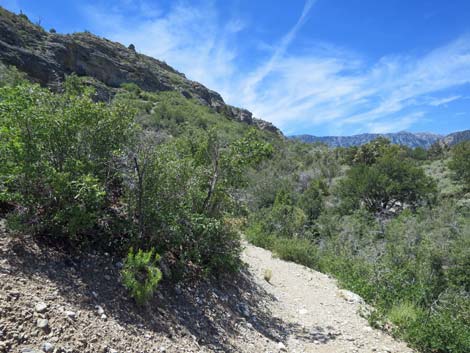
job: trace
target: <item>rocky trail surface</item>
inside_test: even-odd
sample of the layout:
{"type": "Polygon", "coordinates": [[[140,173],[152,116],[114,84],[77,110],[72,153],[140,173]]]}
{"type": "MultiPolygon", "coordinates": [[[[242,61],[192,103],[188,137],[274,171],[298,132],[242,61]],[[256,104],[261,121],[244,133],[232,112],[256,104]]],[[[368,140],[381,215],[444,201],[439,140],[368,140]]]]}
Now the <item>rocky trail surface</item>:
{"type": "Polygon", "coordinates": [[[333,279],[304,267],[273,258],[268,251],[246,244],[243,259],[248,265],[239,275],[174,286],[170,281],[161,284],[153,301],[144,307],[136,306],[120,283],[119,260],[107,254],[70,255],[65,251],[42,245],[29,236],[8,234],[0,221],[0,353],[30,353],[51,352],[55,353],[188,352],[244,352],[248,353],[269,352],[348,352],[411,352],[408,348],[380,331],[372,330],[357,313],[361,300],[350,293],[339,290],[333,279]],[[266,269],[272,270],[271,284],[264,279],[266,269]]]}
{"type": "Polygon", "coordinates": [[[300,265],[274,258],[269,251],[247,244],[242,258],[249,265],[249,269],[257,283],[275,298],[268,307],[273,316],[281,318],[286,324],[286,333],[285,340],[277,346],[283,350],[290,352],[344,353],[365,352],[394,352],[398,353],[413,352],[403,343],[395,340],[385,333],[371,328],[366,319],[362,318],[358,313],[366,307],[361,298],[353,293],[348,291],[339,289],[334,279],[326,275],[300,265]],[[264,280],[264,274],[267,270],[273,273],[269,283],[264,280]]]}

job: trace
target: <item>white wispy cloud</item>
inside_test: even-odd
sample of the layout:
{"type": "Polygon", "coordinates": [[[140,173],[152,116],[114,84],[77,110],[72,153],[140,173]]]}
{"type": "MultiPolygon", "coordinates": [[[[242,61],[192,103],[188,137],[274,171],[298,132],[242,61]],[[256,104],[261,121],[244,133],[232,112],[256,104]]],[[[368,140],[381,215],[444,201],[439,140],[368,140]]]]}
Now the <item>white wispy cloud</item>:
{"type": "MultiPolygon", "coordinates": [[[[128,13],[119,8],[103,10],[96,6],[86,8],[87,15],[109,38],[125,43],[134,43],[139,51],[166,61],[192,79],[199,81],[221,93],[228,103],[244,107],[254,112],[257,117],[273,122],[288,134],[297,130],[299,126],[311,131],[317,126],[326,126],[331,133],[343,133],[371,131],[386,132],[407,129],[424,118],[428,110],[461,99],[460,95],[447,95],[443,97],[443,92],[470,82],[470,36],[466,35],[420,56],[395,55],[382,57],[373,64],[349,50],[326,43],[315,43],[300,54],[292,55],[289,49],[302,29],[317,0],[307,0],[296,21],[277,42],[267,43],[259,38],[253,38],[252,45],[248,50],[240,47],[240,34],[250,30],[250,23],[245,22],[242,17],[229,17],[219,12],[214,2],[209,0],[203,5],[193,6],[178,2],[165,12],[156,9],[136,18],[129,18],[128,13]],[[252,60],[251,65],[246,64],[245,52],[262,61],[252,60]]],[[[139,6],[144,8],[146,1],[140,0],[139,6]]],[[[121,0],[120,5],[125,7],[125,0],[121,0]]]]}
{"type": "Polygon", "coordinates": [[[118,9],[111,12],[95,5],[83,7],[87,16],[108,38],[127,44],[134,43],[138,51],[167,62],[174,67],[183,72],[191,79],[202,82],[209,87],[226,92],[230,91],[231,81],[236,72],[236,68],[233,62],[236,55],[236,47],[231,39],[246,26],[242,20],[235,18],[227,20],[224,25],[219,20],[217,10],[212,2],[207,2],[205,6],[192,6],[177,2],[168,13],[160,14],[156,9],[154,16],[150,17],[129,18],[124,10],[118,9]]]}
{"type": "Polygon", "coordinates": [[[432,106],[439,106],[444,105],[451,102],[455,101],[463,97],[460,95],[456,95],[454,96],[447,97],[441,98],[434,98],[428,103],[432,106]]]}
{"type": "Polygon", "coordinates": [[[317,0],[307,0],[303,8],[301,15],[295,24],[283,37],[278,45],[274,47],[273,53],[269,59],[259,67],[254,70],[243,83],[244,93],[245,97],[250,97],[255,96],[255,91],[257,87],[274,69],[283,59],[289,46],[295,38],[298,32],[302,27],[306,21],[310,11],[317,0]]]}
{"type": "Polygon", "coordinates": [[[416,122],[420,120],[426,113],[419,111],[421,112],[416,112],[405,116],[399,117],[390,121],[385,120],[379,121],[374,121],[367,124],[367,131],[373,133],[385,133],[405,130],[410,127],[416,122]]]}

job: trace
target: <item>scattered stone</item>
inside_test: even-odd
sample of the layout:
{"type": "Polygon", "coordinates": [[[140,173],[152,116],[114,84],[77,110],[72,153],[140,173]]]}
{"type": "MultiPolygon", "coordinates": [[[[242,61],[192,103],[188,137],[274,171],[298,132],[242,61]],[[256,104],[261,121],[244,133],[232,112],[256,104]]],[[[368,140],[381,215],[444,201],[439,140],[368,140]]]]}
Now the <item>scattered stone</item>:
{"type": "Polygon", "coordinates": [[[40,302],[35,305],[35,311],[38,313],[43,313],[47,310],[48,306],[47,304],[43,302],[40,302]]]}
{"type": "Polygon", "coordinates": [[[35,349],[29,348],[22,348],[20,352],[23,353],[41,353],[41,352],[35,349]]]}
{"type": "Polygon", "coordinates": [[[0,341],[0,352],[8,352],[8,348],[9,346],[8,342],[4,341],[0,341]]]}
{"type": "Polygon", "coordinates": [[[285,343],[279,342],[277,346],[280,352],[281,351],[287,351],[287,349],[285,345],[283,344],[285,343]]]}
{"type": "Polygon", "coordinates": [[[49,352],[53,352],[54,348],[54,345],[53,344],[49,342],[45,342],[42,346],[42,349],[43,351],[48,353],[49,352]]]}
{"type": "Polygon", "coordinates": [[[340,297],[351,303],[364,303],[364,300],[358,295],[357,294],[347,290],[342,289],[338,291],[340,297]]]}
{"type": "Polygon", "coordinates": [[[240,303],[238,306],[238,308],[240,312],[243,316],[248,317],[250,316],[250,311],[248,305],[244,303],[240,303]]]}
{"type": "Polygon", "coordinates": [[[41,329],[45,329],[44,330],[48,328],[49,327],[49,323],[47,319],[38,319],[37,322],[37,327],[41,329]]]}
{"type": "Polygon", "coordinates": [[[175,286],[175,291],[177,295],[181,295],[182,293],[182,291],[179,285],[175,286]]]}
{"type": "Polygon", "coordinates": [[[72,319],[76,319],[77,314],[75,313],[77,312],[71,311],[65,311],[64,313],[68,318],[72,319]]]}
{"type": "Polygon", "coordinates": [[[95,308],[96,308],[99,315],[103,315],[105,312],[103,308],[99,305],[96,305],[95,308]]]}
{"type": "Polygon", "coordinates": [[[104,275],[104,278],[108,281],[112,280],[111,279],[111,276],[107,275],[104,275]]]}

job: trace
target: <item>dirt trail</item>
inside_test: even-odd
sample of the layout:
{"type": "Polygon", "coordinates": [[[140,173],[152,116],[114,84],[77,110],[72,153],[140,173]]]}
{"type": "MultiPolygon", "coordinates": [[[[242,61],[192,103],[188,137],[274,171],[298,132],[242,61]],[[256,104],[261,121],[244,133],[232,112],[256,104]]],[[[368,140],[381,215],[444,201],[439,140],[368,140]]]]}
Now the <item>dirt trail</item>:
{"type": "Polygon", "coordinates": [[[291,352],[359,353],[366,352],[394,352],[398,353],[413,352],[404,343],[398,342],[383,332],[371,328],[366,320],[358,314],[361,304],[361,299],[350,292],[339,289],[334,279],[306,267],[272,257],[271,252],[245,243],[245,250],[243,254],[243,260],[247,263],[255,281],[276,299],[269,304],[269,308],[273,316],[280,318],[284,322],[301,328],[302,335],[297,332],[288,333],[284,349],[283,344],[279,344],[279,349],[291,352]],[[269,283],[264,280],[264,273],[266,269],[272,270],[272,277],[269,283]]]}
{"type": "Polygon", "coordinates": [[[39,244],[28,236],[9,236],[0,219],[0,353],[98,353],[208,353],[212,352],[237,353],[319,352],[338,353],[411,353],[404,343],[397,342],[382,332],[370,329],[366,320],[356,314],[361,305],[355,294],[340,291],[333,279],[305,267],[273,258],[269,251],[246,244],[242,256],[248,267],[237,274],[226,278],[186,284],[182,286],[169,282],[160,286],[155,297],[146,307],[137,307],[130,298],[120,282],[118,261],[105,254],[84,254],[80,257],[72,257],[66,253],[39,244]],[[264,281],[264,273],[267,268],[272,271],[271,283],[264,281]]]}

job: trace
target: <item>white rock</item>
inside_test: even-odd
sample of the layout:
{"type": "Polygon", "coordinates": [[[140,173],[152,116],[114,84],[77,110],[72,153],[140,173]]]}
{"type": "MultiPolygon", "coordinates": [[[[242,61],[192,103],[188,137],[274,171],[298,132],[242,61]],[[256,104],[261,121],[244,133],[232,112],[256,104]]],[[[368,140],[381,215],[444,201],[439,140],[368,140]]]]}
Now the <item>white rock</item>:
{"type": "Polygon", "coordinates": [[[37,322],[37,327],[41,329],[45,329],[49,327],[48,326],[49,324],[47,319],[38,319],[37,322]]]}
{"type": "Polygon", "coordinates": [[[281,342],[279,342],[277,346],[280,351],[287,351],[287,349],[285,345],[281,342]]]}
{"type": "Polygon", "coordinates": [[[42,313],[46,311],[48,307],[48,305],[47,304],[43,302],[40,302],[35,305],[35,311],[39,313],[42,313]]]}
{"type": "Polygon", "coordinates": [[[339,296],[351,303],[364,303],[364,300],[358,295],[357,294],[347,290],[341,289],[343,290],[339,290],[339,296]]]}
{"type": "Polygon", "coordinates": [[[64,313],[67,317],[71,319],[75,319],[77,315],[74,311],[67,311],[69,310],[65,311],[64,313]]]}
{"type": "Polygon", "coordinates": [[[42,350],[45,352],[52,352],[54,349],[54,345],[52,343],[46,342],[42,345],[42,350]]]}

